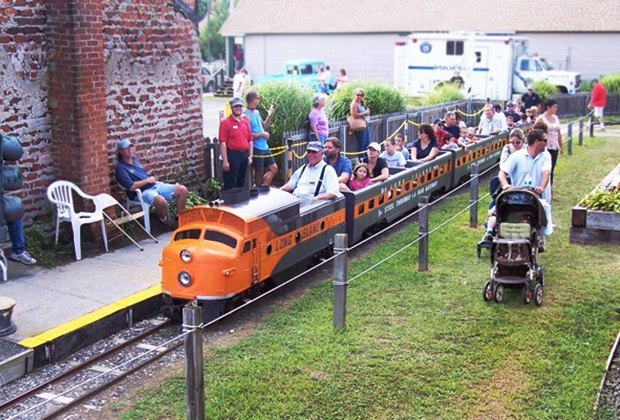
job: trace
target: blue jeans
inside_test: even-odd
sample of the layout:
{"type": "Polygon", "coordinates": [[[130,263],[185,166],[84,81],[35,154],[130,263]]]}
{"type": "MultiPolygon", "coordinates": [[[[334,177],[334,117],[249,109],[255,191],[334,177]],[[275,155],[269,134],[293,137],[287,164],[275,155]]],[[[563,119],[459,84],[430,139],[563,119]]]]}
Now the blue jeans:
{"type": "Polygon", "coordinates": [[[21,218],[14,222],[6,222],[8,230],[12,245],[12,251],[16,254],[22,254],[25,250],[25,236],[23,226],[23,222],[21,218]]]}
{"type": "Polygon", "coordinates": [[[248,160],[249,152],[247,151],[240,152],[240,151],[227,150],[227,156],[230,167],[228,172],[223,171],[224,185],[223,189],[226,190],[237,187],[242,187],[245,185],[246,177],[246,173],[248,165],[248,160]]]}
{"type": "Polygon", "coordinates": [[[367,125],[365,129],[365,130],[353,132],[357,140],[358,144],[358,151],[361,152],[366,151],[367,148],[370,143],[370,131],[368,125],[367,125]]]}

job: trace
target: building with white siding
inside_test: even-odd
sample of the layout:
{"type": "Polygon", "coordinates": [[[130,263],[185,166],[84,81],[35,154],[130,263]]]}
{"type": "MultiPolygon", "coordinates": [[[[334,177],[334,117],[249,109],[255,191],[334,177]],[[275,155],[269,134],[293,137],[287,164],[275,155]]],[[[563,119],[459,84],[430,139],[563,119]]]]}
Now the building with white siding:
{"type": "Polygon", "coordinates": [[[394,44],[402,36],[414,31],[472,31],[492,33],[513,33],[530,38],[529,51],[544,57],[557,69],[579,71],[586,80],[603,74],[620,71],[620,0],[598,0],[590,2],[567,0],[532,1],[528,0],[462,0],[458,2],[439,0],[396,0],[388,2],[373,0],[317,0],[310,2],[283,0],[241,0],[221,29],[221,34],[243,45],[245,65],[253,77],[280,72],[283,61],[302,58],[322,59],[331,66],[333,74],[344,67],[352,78],[381,80],[391,83],[393,79],[394,44]]]}

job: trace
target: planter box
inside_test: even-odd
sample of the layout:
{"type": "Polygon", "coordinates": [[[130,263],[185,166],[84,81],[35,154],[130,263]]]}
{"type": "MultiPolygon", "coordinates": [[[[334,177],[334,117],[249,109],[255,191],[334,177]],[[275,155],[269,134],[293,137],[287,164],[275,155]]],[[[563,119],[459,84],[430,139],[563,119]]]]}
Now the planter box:
{"type": "MultiPolygon", "coordinates": [[[[572,209],[572,213],[570,233],[570,242],[584,244],[599,244],[620,245],[620,214],[613,212],[606,212],[594,210],[590,210],[577,206],[572,209]]],[[[620,182],[620,165],[617,165],[598,185],[598,187],[607,188],[620,182]]]]}

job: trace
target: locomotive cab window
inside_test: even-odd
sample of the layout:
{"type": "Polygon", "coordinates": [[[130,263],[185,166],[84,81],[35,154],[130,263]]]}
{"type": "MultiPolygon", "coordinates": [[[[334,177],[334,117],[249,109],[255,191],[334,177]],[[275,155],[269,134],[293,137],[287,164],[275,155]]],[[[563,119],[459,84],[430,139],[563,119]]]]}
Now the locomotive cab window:
{"type": "Polygon", "coordinates": [[[251,243],[250,241],[246,241],[244,244],[242,251],[242,253],[246,253],[250,251],[251,249],[251,243]]]}
{"type": "Polygon", "coordinates": [[[200,238],[201,234],[201,230],[199,229],[188,229],[190,230],[186,230],[180,231],[175,234],[174,241],[184,240],[189,239],[197,240],[200,238]]]}
{"type": "Polygon", "coordinates": [[[230,236],[220,232],[208,230],[205,233],[204,239],[208,241],[216,242],[221,243],[230,247],[234,249],[237,245],[237,240],[230,236]]]}

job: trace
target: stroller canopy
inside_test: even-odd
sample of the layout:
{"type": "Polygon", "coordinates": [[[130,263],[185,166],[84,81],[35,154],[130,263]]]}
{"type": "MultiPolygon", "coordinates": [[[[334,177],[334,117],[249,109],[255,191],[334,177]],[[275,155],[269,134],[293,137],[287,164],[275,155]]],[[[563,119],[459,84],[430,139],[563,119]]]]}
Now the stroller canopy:
{"type": "Polygon", "coordinates": [[[517,222],[522,218],[526,216],[531,219],[530,223],[538,227],[543,227],[547,226],[547,219],[544,208],[539,198],[532,190],[525,188],[514,187],[503,192],[497,197],[496,204],[496,213],[500,222],[504,221],[517,222]]]}

